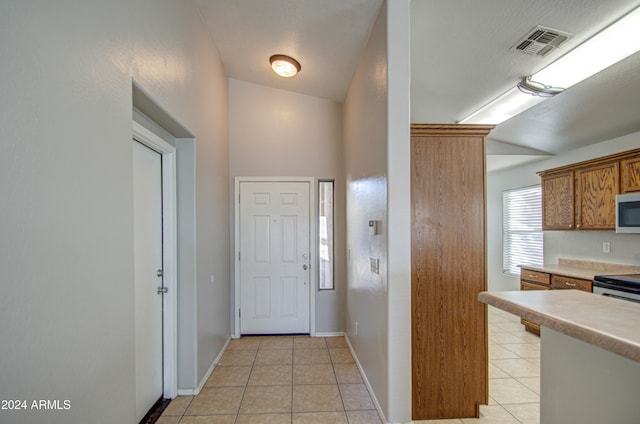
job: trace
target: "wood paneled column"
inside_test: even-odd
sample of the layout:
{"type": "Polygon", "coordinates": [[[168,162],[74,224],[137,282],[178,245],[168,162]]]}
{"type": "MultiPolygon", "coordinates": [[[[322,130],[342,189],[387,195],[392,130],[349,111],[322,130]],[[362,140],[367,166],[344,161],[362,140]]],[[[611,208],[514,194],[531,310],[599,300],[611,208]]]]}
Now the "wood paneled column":
{"type": "Polygon", "coordinates": [[[493,126],[463,125],[413,124],[411,128],[412,292],[412,414],[413,420],[479,417],[479,405],[488,403],[488,382],[487,321],[486,306],[477,300],[478,293],[486,289],[486,242],[485,197],[486,178],[485,161],[485,138],[493,126]]]}

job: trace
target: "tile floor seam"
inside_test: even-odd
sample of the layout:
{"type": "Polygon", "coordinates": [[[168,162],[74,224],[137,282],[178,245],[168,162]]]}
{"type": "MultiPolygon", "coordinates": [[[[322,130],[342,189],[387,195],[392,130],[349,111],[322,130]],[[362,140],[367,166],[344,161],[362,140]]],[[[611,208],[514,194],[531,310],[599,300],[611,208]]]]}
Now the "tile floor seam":
{"type": "MultiPolygon", "coordinates": [[[[250,374],[248,379],[247,377],[247,381],[245,384],[243,388],[243,392],[241,397],[240,402],[238,406],[238,410],[236,412],[234,420],[234,424],[236,424],[238,420],[238,418],[240,414],[240,410],[242,406],[248,385],[249,380],[251,373],[250,374]]],[[[253,365],[252,367],[252,372],[253,370],[253,365]]]]}
{"type": "Polygon", "coordinates": [[[293,375],[294,369],[294,358],[295,342],[294,345],[292,349],[292,362],[291,366],[292,370],[291,389],[291,399],[290,403],[291,407],[290,416],[290,424],[293,424],[293,419],[294,399],[294,379],[293,375]]]}

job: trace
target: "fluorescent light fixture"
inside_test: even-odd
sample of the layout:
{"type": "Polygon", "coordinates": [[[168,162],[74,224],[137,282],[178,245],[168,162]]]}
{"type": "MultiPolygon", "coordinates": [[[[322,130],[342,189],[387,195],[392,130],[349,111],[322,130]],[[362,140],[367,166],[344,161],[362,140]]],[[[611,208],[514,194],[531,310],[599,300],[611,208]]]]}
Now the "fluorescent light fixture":
{"type": "Polygon", "coordinates": [[[495,125],[499,124],[541,102],[545,100],[545,97],[535,96],[529,95],[521,92],[516,86],[492,101],[461,121],[460,123],[474,124],[495,125]]]}
{"type": "Polygon", "coordinates": [[[517,85],[524,89],[515,88],[511,89],[460,122],[478,124],[498,124],[543,101],[546,97],[550,97],[615,64],[640,50],[640,6],[632,11],[559,59],[540,71],[522,80],[517,85]]]}
{"type": "Polygon", "coordinates": [[[286,55],[279,54],[273,55],[269,58],[273,71],[280,76],[288,78],[294,76],[301,70],[301,66],[299,62],[291,57],[286,55]]]}

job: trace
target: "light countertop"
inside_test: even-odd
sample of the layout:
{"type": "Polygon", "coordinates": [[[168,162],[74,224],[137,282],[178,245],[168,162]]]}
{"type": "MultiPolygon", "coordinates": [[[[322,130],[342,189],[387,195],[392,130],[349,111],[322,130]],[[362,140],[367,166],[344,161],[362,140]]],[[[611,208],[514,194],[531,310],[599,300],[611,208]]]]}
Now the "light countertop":
{"type": "Polygon", "coordinates": [[[560,258],[557,264],[545,264],[541,266],[522,265],[521,268],[558,275],[588,280],[593,280],[595,275],[615,275],[636,273],[640,272],[640,267],[632,265],[607,263],[601,262],[580,260],[576,259],[568,259],[560,258]]]}
{"type": "Polygon", "coordinates": [[[480,301],[511,313],[543,326],[640,363],[640,304],[611,298],[577,290],[541,290],[532,291],[482,292],[477,296],[480,301]]]}

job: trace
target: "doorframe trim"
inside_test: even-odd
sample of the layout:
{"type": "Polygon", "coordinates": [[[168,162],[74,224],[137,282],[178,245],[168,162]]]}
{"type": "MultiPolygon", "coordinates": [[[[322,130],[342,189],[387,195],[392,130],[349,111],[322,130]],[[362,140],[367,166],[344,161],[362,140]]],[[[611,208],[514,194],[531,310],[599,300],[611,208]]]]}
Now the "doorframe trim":
{"type": "Polygon", "coordinates": [[[163,249],[163,285],[169,289],[163,298],[163,397],[172,399],[177,396],[177,277],[177,224],[176,167],[176,148],[139,123],[132,121],[133,139],[152,149],[162,155],[162,169],[163,249]]]}
{"type": "Polygon", "coordinates": [[[240,283],[240,263],[239,259],[240,245],[240,183],[245,182],[305,182],[309,184],[309,219],[310,265],[311,269],[310,276],[309,305],[309,326],[310,336],[316,336],[316,317],[315,308],[317,288],[317,231],[313,230],[317,228],[316,186],[318,180],[314,177],[235,177],[234,192],[234,213],[235,217],[234,230],[234,262],[235,266],[234,279],[234,324],[234,329],[233,338],[238,338],[241,336],[239,311],[240,311],[241,296],[240,283]]]}

